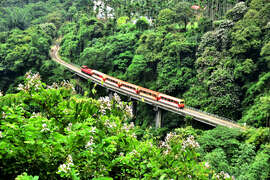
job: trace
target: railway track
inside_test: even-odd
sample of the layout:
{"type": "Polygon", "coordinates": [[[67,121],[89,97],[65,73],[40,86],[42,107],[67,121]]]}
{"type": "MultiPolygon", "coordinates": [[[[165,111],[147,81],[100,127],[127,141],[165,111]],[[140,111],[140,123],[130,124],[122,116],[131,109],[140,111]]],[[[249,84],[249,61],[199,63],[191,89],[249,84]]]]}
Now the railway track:
{"type": "Polygon", "coordinates": [[[204,112],[194,108],[186,106],[185,108],[181,109],[178,108],[173,106],[167,105],[151,99],[149,98],[143,97],[137,94],[132,93],[123,89],[118,88],[107,83],[106,82],[102,83],[98,80],[84,73],[82,73],[80,67],[78,66],[64,61],[59,57],[58,52],[60,48],[58,44],[56,44],[51,48],[50,53],[51,58],[56,62],[67,68],[67,69],[81,77],[86,79],[90,79],[93,82],[110,90],[129,97],[131,98],[157,107],[183,116],[190,116],[194,118],[196,120],[209,125],[214,126],[219,126],[217,125],[225,126],[231,128],[233,128],[246,129],[235,122],[234,122],[228,119],[204,112]]]}

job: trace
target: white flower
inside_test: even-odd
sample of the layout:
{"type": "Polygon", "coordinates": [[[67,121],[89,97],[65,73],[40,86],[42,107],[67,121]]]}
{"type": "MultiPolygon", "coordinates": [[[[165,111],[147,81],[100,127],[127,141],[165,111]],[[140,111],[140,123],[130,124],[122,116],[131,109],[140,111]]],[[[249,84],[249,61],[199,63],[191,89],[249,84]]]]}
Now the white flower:
{"type": "Polygon", "coordinates": [[[3,135],[1,130],[0,133],[0,138],[3,138],[3,135]]]}
{"type": "Polygon", "coordinates": [[[69,123],[67,129],[67,131],[71,131],[72,123],[69,123]]]}
{"type": "Polygon", "coordinates": [[[134,149],[132,152],[130,152],[131,155],[135,155],[139,153],[134,149]]]}
{"type": "Polygon", "coordinates": [[[72,157],[73,156],[69,155],[68,156],[66,159],[66,163],[65,163],[61,165],[60,165],[58,169],[59,169],[58,172],[59,173],[63,172],[66,173],[70,172],[71,168],[74,164],[73,163],[72,157]]]}
{"type": "Polygon", "coordinates": [[[167,134],[165,140],[165,142],[169,142],[176,134],[174,131],[173,133],[171,132],[167,134]]]}
{"type": "Polygon", "coordinates": [[[184,152],[187,147],[190,148],[195,149],[193,148],[198,148],[201,146],[198,144],[199,143],[194,140],[194,136],[190,136],[185,140],[183,141],[182,146],[182,150],[184,150],[184,152]]]}
{"type": "Polygon", "coordinates": [[[47,124],[43,123],[45,124],[42,124],[42,128],[41,132],[46,132],[51,130],[47,128],[47,124]]]}
{"type": "Polygon", "coordinates": [[[119,95],[116,93],[114,93],[114,97],[113,97],[116,102],[119,103],[120,103],[121,99],[119,95]]]}
{"type": "Polygon", "coordinates": [[[68,171],[66,164],[62,164],[61,166],[60,164],[59,171],[57,172],[62,172],[67,173],[68,171]]]}
{"type": "Polygon", "coordinates": [[[59,85],[58,84],[54,82],[51,86],[47,86],[47,89],[58,89],[59,87],[59,85]]]}
{"type": "Polygon", "coordinates": [[[111,122],[107,119],[104,124],[107,128],[111,129],[117,127],[117,126],[115,122],[111,122]]]}
{"type": "Polygon", "coordinates": [[[112,102],[108,96],[104,97],[100,97],[98,100],[100,103],[100,109],[99,111],[104,115],[106,114],[106,110],[111,110],[112,104],[112,102]]]}
{"type": "Polygon", "coordinates": [[[230,175],[227,173],[225,173],[224,176],[224,178],[230,178],[230,175]]]}
{"type": "Polygon", "coordinates": [[[211,167],[210,166],[210,165],[207,161],[205,164],[206,169],[207,168],[211,167]]]}
{"type": "Polygon", "coordinates": [[[20,90],[24,90],[24,85],[23,84],[19,84],[17,90],[22,91],[20,90]]]}
{"type": "Polygon", "coordinates": [[[64,80],[60,83],[61,87],[63,87],[69,89],[73,90],[72,91],[72,93],[74,93],[75,95],[76,91],[73,85],[74,84],[72,84],[68,81],[64,80]]]}
{"type": "Polygon", "coordinates": [[[1,90],[0,91],[0,96],[3,96],[3,94],[1,90]]]}
{"type": "Polygon", "coordinates": [[[160,144],[160,148],[165,148],[167,149],[163,152],[166,156],[171,150],[171,147],[169,143],[170,143],[171,139],[176,136],[176,133],[173,133],[171,132],[167,134],[165,140],[166,141],[161,141],[160,144]]]}
{"type": "Polygon", "coordinates": [[[137,138],[136,134],[134,133],[133,132],[131,136],[134,138],[137,138]]]}
{"type": "Polygon", "coordinates": [[[41,113],[37,113],[33,112],[30,118],[35,118],[41,115],[39,114],[41,113]]]}
{"type": "Polygon", "coordinates": [[[126,105],[125,110],[130,117],[132,118],[133,116],[133,111],[132,106],[130,106],[126,105]]]}
{"type": "Polygon", "coordinates": [[[166,147],[168,145],[163,141],[162,140],[160,147],[166,147]]]}
{"type": "Polygon", "coordinates": [[[67,160],[67,165],[69,166],[74,165],[73,162],[72,156],[70,155],[68,155],[67,160]]]}
{"type": "Polygon", "coordinates": [[[221,173],[215,174],[213,175],[217,177],[217,179],[227,179],[232,178],[233,180],[236,178],[233,176],[231,176],[227,173],[223,171],[219,172],[221,173]]]}
{"type": "Polygon", "coordinates": [[[90,139],[85,146],[85,148],[91,151],[92,153],[93,151],[93,146],[95,143],[94,144],[94,139],[91,135],[90,139]]]}
{"type": "Polygon", "coordinates": [[[129,132],[129,130],[133,129],[135,127],[133,122],[132,121],[129,125],[125,123],[124,124],[122,128],[124,130],[127,132],[129,132]]]}
{"type": "Polygon", "coordinates": [[[6,113],[4,112],[2,112],[2,118],[5,119],[6,117],[6,113]]]}
{"type": "Polygon", "coordinates": [[[96,129],[98,129],[96,127],[92,127],[92,129],[88,132],[92,133],[96,133],[96,129]]]}
{"type": "Polygon", "coordinates": [[[90,140],[90,142],[89,140],[85,146],[85,148],[88,148],[92,146],[93,145],[94,145],[93,141],[90,140]]]}

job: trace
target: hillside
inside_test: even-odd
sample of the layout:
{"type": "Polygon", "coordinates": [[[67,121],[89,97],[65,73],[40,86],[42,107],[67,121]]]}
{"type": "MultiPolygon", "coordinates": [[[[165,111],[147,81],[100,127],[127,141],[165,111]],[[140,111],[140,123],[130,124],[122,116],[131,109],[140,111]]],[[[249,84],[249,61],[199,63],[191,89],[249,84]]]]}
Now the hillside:
{"type": "MultiPolygon", "coordinates": [[[[219,177],[237,179],[270,179],[270,146],[270,4],[269,0],[223,1],[219,0],[203,1],[155,0],[115,0],[111,1],[65,0],[1,0],[0,5],[0,179],[13,179],[24,172],[32,176],[37,176],[41,179],[87,179],[105,177],[117,179],[143,178],[148,179],[175,179],[179,178],[215,179],[219,177]],[[119,100],[129,101],[117,95],[112,99],[108,99],[106,90],[79,78],[50,59],[49,52],[52,44],[61,36],[60,51],[61,59],[79,66],[84,65],[128,82],[176,97],[184,99],[186,105],[214,114],[232,119],[248,127],[245,131],[218,127],[214,128],[196,121],[189,117],[184,117],[168,112],[163,113],[161,129],[153,130],[155,113],[152,106],[139,102],[137,106],[137,112],[131,117],[130,105],[119,100]],[[73,88],[78,85],[84,90],[84,95],[76,94],[73,88]]],[[[26,174],[17,178],[27,178],[26,174]]]]}
{"type": "Polygon", "coordinates": [[[108,177],[104,179],[129,179],[133,178],[146,179],[160,178],[171,179],[186,179],[190,178],[203,179],[230,179],[248,177],[248,179],[266,179],[269,175],[270,145],[266,143],[270,132],[266,129],[251,129],[244,131],[219,127],[213,130],[202,132],[189,127],[176,129],[168,134],[163,138],[156,136],[152,128],[144,130],[130,122],[133,115],[131,108],[128,103],[123,102],[116,93],[112,99],[108,97],[102,97],[97,100],[76,95],[72,84],[65,82],[49,86],[41,82],[39,74],[28,72],[25,76],[25,83],[19,85],[17,94],[0,95],[0,140],[0,179],[12,179],[21,174],[21,178],[32,177],[25,173],[37,176],[41,179],[57,179],[61,177],[69,179],[84,179],[108,177]]]}
{"type": "Polygon", "coordinates": [[[1,128],[0,135],[0,179],[11,179],[24,172],[33,175],[37,175],[42,179],[57,179],[61,177],[69,179],[86,179],[102,177],[112,177],[117,179],[128,178],[139,178],[150,179],[158,177],[174,178],[197,177],[201,179],[206,179],[215,175],[209,167],[205,166],[205,162],[199,162],[198,155],[195,150],[199,148],[199,144],[195,141],[193,136],[186,137],[175,133],[169,133],[166,137],[164,141],[159,141],[148,131],[144,132],[133,124],[128,121],[132,116],[132,112],[130,106],[126,103],[122,102],[119,96],[115,94],[112,100],[106,97],[95,100],[91,98],[77,96],[72,85],[67,82],[63,82],[59,84],[54,83],[52,86],[48,86],[41,82],[39,74],[33,74],[29,71],[25,76],[25,83],[18,86],[20,92],[16,94],[10,94],[0,97],[1,128]],[[174,163],[170,162],[175,159],[174,163]]]}

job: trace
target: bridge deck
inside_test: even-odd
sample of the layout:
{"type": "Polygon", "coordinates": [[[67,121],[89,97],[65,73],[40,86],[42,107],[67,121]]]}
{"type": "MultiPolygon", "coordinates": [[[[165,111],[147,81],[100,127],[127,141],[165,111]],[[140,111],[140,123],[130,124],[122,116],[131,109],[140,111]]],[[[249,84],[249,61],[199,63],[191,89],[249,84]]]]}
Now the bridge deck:
{"type": "Polygon", "coordinates": [[[81,68],[76,65],[71,64],[64,61],[60,59],[58,55],[59,45],[56,45],[51,48],[50,54],[53,60],[60,64],[64,66],[71,71],[75,73],[79,76],[86,79],[90,79],[93,82],[108,89],[123,95],[128,96],[135,100],[142,101],[149,104],[166,110],[175,113],[185,116],[191,116],[196,120],[210,125],[215,126],[219,125],[224,126],[231,128],[238,128],[243,129],[245,128],[229,120],[209,114],[210,113],[203,112],[187,106],[183,109],[179,109],[175,107],[158,102],[149,98],[143,97],[137,94],[135,94],[113,86],[107,83],[106,82],[102,83],[93,77],[81,72],[81,68]]]}

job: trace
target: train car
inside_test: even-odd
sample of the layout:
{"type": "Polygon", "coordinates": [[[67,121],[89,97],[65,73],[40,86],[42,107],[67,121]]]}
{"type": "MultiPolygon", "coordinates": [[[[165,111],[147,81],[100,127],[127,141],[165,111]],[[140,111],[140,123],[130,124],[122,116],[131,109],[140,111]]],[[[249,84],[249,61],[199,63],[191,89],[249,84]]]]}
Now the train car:
{"type": "Polygon", "coordinates": [[[158,101],[169,105],[172,105],[179,108],[184,108],[184,100],[180,99],[164,94],[162,94],[160,93],[158,97],[158,101]]]}
{"type": "Polygon", "coordinates": [[[105,82],[107,78],[107,75],[98,71],[94,70],[92,70],[93,75],[91,76],[97,79],[98,80],[105,82]]]}
{"type": "Polygon", "coordinates": [[[91,76],[93,75],[92,69],[91,69],[84,65],[84,66],[81,67],[81,72],[85,73],[91,76]]]}
{"type": "Polygon", "coordinates": [[[150,98],[154,100],[158,100],[159,93],[142,87],[139,87],[139,94],[148,98],[150,98]]]}
{"type": "Polygon", "coordinates": [[[144,97],[159,101],[159,102],[174,106],[180,108],[184,108],[184,100],[180,99],[164,94],[147,89],[118,79],[107,75],[98,71],[94,70],[91,69],[86,66],[82,66],[81,69],[82,72],[87,74],[97,79],[98,80],[102,81],[119,88],[126,90],[133,93],[139,94],[144,97]]]}
{"type": "Polygon", "coordinates": [[[122,84],[122,81],[116,78],[110,76],[106,76],[105,79],[106,79],[106,83],[107,83],[116,87],[119,87],[120,88],[122,84]]]}
{"type": "Polygon", "coordinates": [[[87,74],[92,76],[97,79],[101,81],[103,81],[109,84],[114,86],[119,87],[121,86],[121,80],[115,78],[107,75],[98,71],[94,70],[91,69],[84,65],[84,66],[81,67],[81,71],[87,74]]]}
{"type": "Polygon", "coordinates": [[[133,84],[127,82],[121,81],[121,85],[120,88],[123,89],[124,89],[130,92],[134,93],[139,94],[139,86],[137,86],[133,84]]]}

